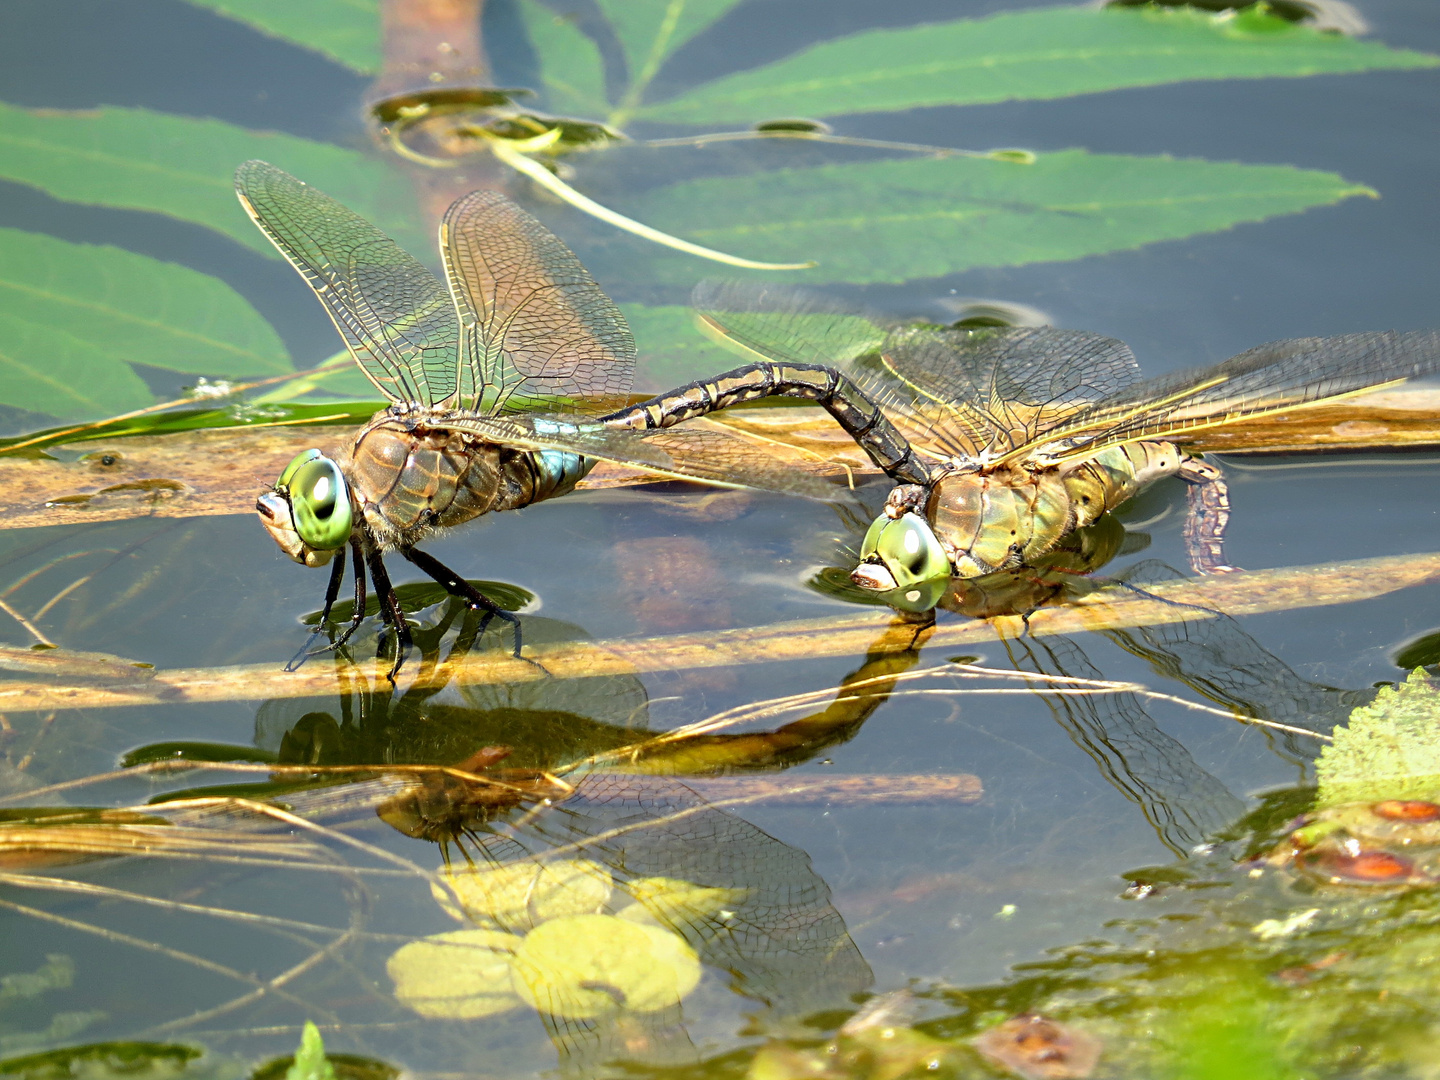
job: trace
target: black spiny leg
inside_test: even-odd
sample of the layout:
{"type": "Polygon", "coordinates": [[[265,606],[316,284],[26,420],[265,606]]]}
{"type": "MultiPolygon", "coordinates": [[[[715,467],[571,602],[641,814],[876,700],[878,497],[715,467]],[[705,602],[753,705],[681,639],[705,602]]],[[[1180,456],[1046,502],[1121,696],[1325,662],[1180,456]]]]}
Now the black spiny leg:
{"type": "Polygon", "coordinates": [[[288,672],[296,671],[309,656],[316,655],[309,649],[318,636],[324,631],[343,579],[345,560],[343,554],[334,559],[331,573],[327,587],[322,612],[315,629],[299,650],[286,664],[284,670],[288,672]]]}
{"type": "Polygon", "coordinates": [[[449,593],[464,600],[471,609],[487,612],[480,628],[481,634],[491,618],[498,617],[514,627],[514,646],[513,655],[518,659],[525,659],[521,654],[522,640],[520,622],[517,616],[502,608],[486,597],[453,571],[428,554],[413,548],[399,548],[400,553],[407,559],[443,586],[449,593]]]}
{"type": "Polygon", "coordinates": [[[393,685],[407,655],[413,644],[403,610],[387,572],[381,551],[367,537],[364,542],[364,553],[380,606],[380,613],[385,624],[393,627],[395,634],[396,657],[387,677],[393,685]]]}
{"type": "Polygon", "coordinates": [[[353,533],[350,541],[353,563],[353,573],[355,584],[354,608],[350,624],[337,640],[329,648],[337,649],[343,646],[356,631],[364,620],[368,597],[366,585],[365,563],[361,543],[353,533]]]}
{"type": "Polygon", "coordinates": [[[342,647],[356,631],[364,618],[367,596],[365,567],[360,542],[353,535],[350,542],[353,561],[353,575],[355,583],[355,605],[349,625],[338,638],[318,649],[311,650],[310,646],[321,632],[329,618],[343,575],[345,556],[341,555],[336,558],[327,590],[324,608],[317,628],[305,644],[286,665],[285,671],[295,671],[310,657],[320,655],[342,647]]]}

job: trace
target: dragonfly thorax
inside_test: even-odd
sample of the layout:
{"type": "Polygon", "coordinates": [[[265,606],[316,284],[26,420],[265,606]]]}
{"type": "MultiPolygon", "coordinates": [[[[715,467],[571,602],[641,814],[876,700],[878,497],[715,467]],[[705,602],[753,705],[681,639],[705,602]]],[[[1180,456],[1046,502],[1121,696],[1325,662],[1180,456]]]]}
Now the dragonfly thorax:
{"type": "Polygon", "coordinates": [[[969,578],[1022,566],[1052,550],[1065,534],[1090,525],[1153,481],[1176,473],[1184,456],[1172,443],[1146,441],[1110,448],[1076,461],[1047,465],[1032,461],[981,472],[945,475],[932,486],[924,513],[950,558],[955,577],[969,578]]]}
{"type": "Polygon", "coordinates": [[[388,410],[376,416],[355,440],[345,471],[366,526],[382,547],[413,546],[430,530],[458,525],[486,512],[525,504],[522,477],[514,477],[508,461],[518,454],[435,422],[440,418],[417,412],[399,413],[388,410]]]}

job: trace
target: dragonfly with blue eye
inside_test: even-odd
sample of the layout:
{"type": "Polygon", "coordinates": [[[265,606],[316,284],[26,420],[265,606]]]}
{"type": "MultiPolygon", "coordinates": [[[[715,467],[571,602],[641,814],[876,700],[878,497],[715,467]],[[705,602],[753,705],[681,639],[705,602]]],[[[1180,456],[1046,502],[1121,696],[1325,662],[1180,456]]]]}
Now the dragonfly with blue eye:
{"type": "MultiPolygon", "coordinates": [[[[236,173],[236,193],[249,216],[312,287],[364,374],[390,400],[341,451],[329,455],[312,448],[298,455],[256,504],[263,525],[289,557],[311,567],[334,562],[319,626],[324,629],[342,584],[347,546],[352,556],[356,600],[351,624],[323,652],[346,642],[365,617],[367,573],[378,595],[381,616],[397,638],[392,680],[411,644],[404,614],[384,563],[384,553],[397,552],[472,607],[515,626],[515,656],[521,656],[519,620],[416,545],[431,534],[491,512],[520,508],[568,492],[602,459],[670,477],[834,500],[844,493],[828,480],[771,463],[749,442],[714,429],[636,431],[600,418],[628,400],[637,350],[623,316],[567,247],[537,220],[499,193],[477,190],[449,207],[438,233],[447,286],[389,237],[335,200],[266,162],[248,161],[236,173]]],[[[806,368],[790,381],[831,390],[814,396],[851,430],[866,430],[881,456],[909,451],[887,422],[842,375],[806,368]]],[[[293,670],[310,652],[314,636],[288,665],[293,670]]],[[[778,393],[789,385],[783,372],[772,380],[778,393]]]]}
{"type": "MultiPolygon", "coordinates": [[[[1440,331],[1376,332],[1277,341],[1251,349],[1219,364],[1144,380],[1129,346],[1099,334],[1046,327],[957,327],[918,325],[855,311],[817,295],[793,289],[705,281],[695,291],[694,304],[700,323],[713,337],[755,361],[715,380],[703,381],[612,414],[607,420],[643,431],[659,428],[764,394],[769,372],[789,367],[852,380],[851,399],[874,401],[893,426],[876,436],[841,413],[834,414],[898,485],[864,537],[851,581],[903,609],[925,612],[942,600],[954,579],[979,579],[1028,567],[1157,480],[1176,475],[1190,484],[1190,509],[1183,538],[1195,573],[1226,573],[1223,542],[1230,502],[1220,469],[1185,450],[1186,436],[1243,418],[1291,413],[1440,372],[1440,331]]],[[[810,391],[800,382],[783,392],[813,397],[826,383],[818,379],[810,391]]]]}

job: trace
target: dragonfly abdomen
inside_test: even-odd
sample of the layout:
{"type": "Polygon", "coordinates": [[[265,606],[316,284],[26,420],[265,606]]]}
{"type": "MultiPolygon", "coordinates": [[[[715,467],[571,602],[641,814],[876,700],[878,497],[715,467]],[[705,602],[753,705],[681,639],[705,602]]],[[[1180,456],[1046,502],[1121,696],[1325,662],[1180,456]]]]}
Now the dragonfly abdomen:
{"type": "Polygon", "coordinates": [[[1065,486],[1074,507],[1074,528],[1091,524],[1102,514],[1117,507],[1154,481],[1177,473],[1185,457],[1174,444],[1161,441],[1141,441],[1106,449],[1063,470],[1065,486]]]}
{"type": "Polygon", "coordinates": [[[524,463],[517,461],[514,467],[529,470],[525,485],[529,495],[521,505],[566,494],[596,466],[597,460],[573,452],[552,449],[527,452],[516,456],[525,458],[524,463]]]}
{"type": "Polygon", "coordinates": [[[905,438],[879,408],[847,376],[825,365],[762,361],[738,367],[707,380],[699,380],[602,418],[606,424],[643,430],[663,428],[737,404],[773,396],[794,397],[812,401],[826,409],[882,470],[901,483],[928,484],[932,478],[932,469],[916,455],[905,438]]]}

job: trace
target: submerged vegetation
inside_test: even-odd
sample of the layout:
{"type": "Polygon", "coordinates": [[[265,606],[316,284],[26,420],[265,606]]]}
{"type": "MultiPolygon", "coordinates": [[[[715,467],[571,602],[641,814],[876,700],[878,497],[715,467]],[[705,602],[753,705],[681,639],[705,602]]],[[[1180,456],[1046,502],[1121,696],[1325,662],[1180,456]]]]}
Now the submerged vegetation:
{"type": "MultiPolygon", "coordinates": [[[[390,1080],[405,1075],[899,1080],[909,1076],[1286,1078],[1437,1075],[1440,1020],[1440,704],[1429,591],[1440,571],[1413,475],[1395,497],[1383,468],[1317,483],[1239,471],[1235,499],[1275,548],[1244,573],[1183,577],[1176,493],[1161,484],[1026,563],[942,590],[938,622],[883,606],[846,577],[887,494],[864,454],[802,409],[751,409],[699,429],[785,489],[836,494],[833,505],[684,487],[611,463],[591,472],[575,498],[461,535],[445,556],[460,572],[396,586],[392,610],[418,650],[395,684],[376,598],[317,597],[253,528],[255,497],[301,450],[344,442],[377,407],[375,388],[286,308],[301,289],[230,195],[235,166],[259,157],[333,196],[423,260],[445,208],[473,189],[504,190],[578,251],[635,332],[639,386],[651,391],[734,366],[733,354],[692,327],[689,290],[721,262],[749,296],[775,283],[871,289],[913,336],[1053,337],[1033,306],[958,296],[963,274],[1138,253],[1257,222],[1257,247],[1303,210],[1319,232],[1391,195],[1365,168],[1180,157],[1127,142],[1122,118],[1108,146],[960,146],[948,108],[982,131],[1106,95],[1186,94],[1187,83],[1346,87],[1367,72],[1417,78],[1440,57],[1367,37],[1362,12],[1330,0],[1248,4],[1117,4],[891,14],[722,0],[500,0],[432,6],[397,0],[160,0],[126,16],[170,34],[198,70],[243,53],[266,89],[204,107],[182,94],[83,99],[52,81],[0,105],[0,194],[23,208],[0,221],[0,561],[0,836],[0,1080],[390,1080]],[[326,614],[355,631],[346,646],[282,673],[299,625],[325,634],[326,614]],[[453,597],[478,591],[524,629],[524,646],[453,597]]],[[[1187,453],[1440,446],[1434,396],[1422,391],[1192,432],[1187,453]]],[[[888,329],[859,318],[791,360],[880,353],[888,329]]],[[[381,328],[413,346],[436,293],[381,328]]],[[[923,440],[957,399],[906,411],[923,440]]]]}

